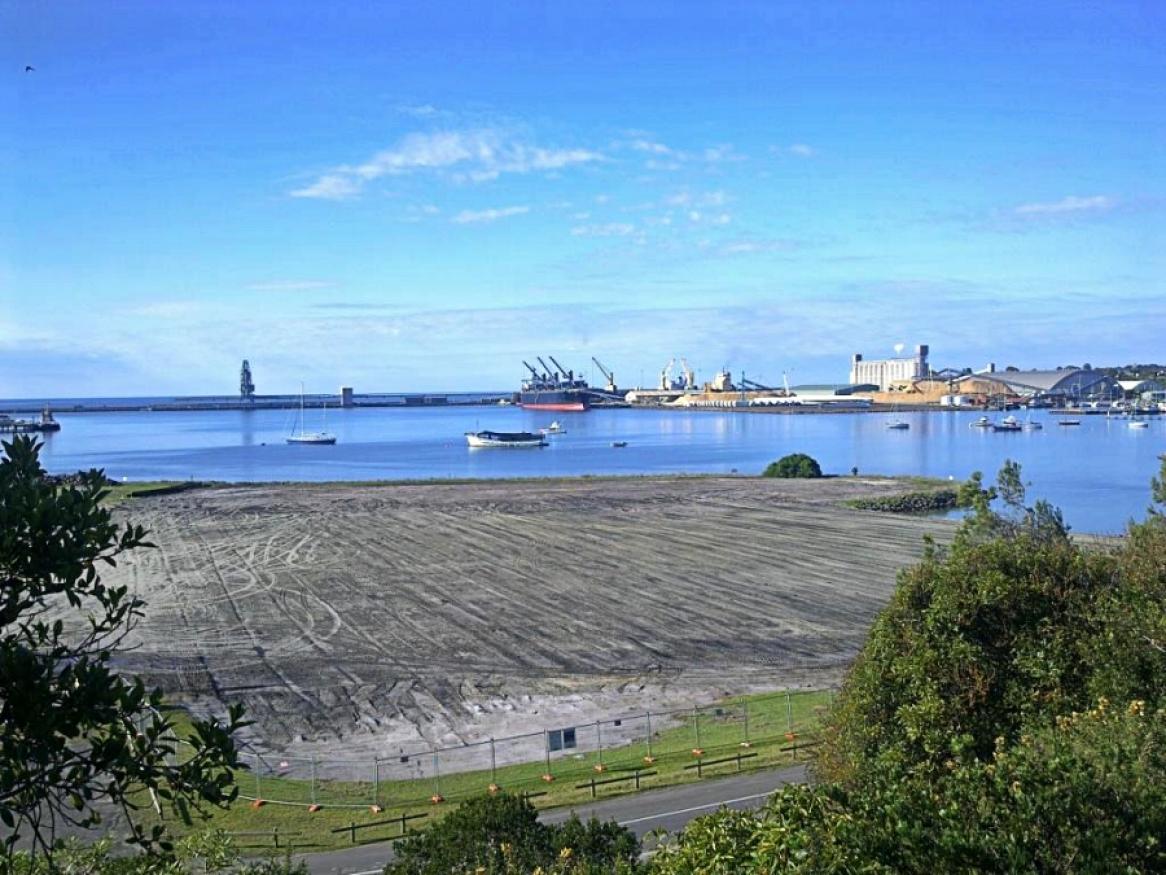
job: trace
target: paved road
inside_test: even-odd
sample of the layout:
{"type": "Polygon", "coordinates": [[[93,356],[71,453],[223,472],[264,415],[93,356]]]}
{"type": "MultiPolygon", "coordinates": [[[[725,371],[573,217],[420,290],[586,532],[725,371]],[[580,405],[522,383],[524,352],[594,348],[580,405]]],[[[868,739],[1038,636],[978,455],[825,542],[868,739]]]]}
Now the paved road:
{"type": "MultiPolygon", "coordinates": [[[[742,809],[760,806],[768,796],[782,784],[805,781],[805,766],[794,767],[732,776],[620,797],[570,809],[556,809],[545,812],[539,817],[545,824],[565,821],[573,809],[585,820],[593,815],[603,820],[614,819],[640,836],[660,827],[675,833],[691,819],[711,812],[723,806],[742,809]]],[[[338,851],[296,856],[306,861],[313,875],[369,875],[380,872],[391,857],[391,843],[382,843],[338,851]]]]}

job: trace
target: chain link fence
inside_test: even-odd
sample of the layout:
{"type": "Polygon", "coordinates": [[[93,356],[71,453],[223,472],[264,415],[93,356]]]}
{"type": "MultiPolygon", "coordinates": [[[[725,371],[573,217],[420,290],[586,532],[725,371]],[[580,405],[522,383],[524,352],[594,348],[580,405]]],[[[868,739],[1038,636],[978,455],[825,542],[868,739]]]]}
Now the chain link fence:
{"type": "Polygon", "coordinates": [[[536,792],[557,781],[587,780],[597,772],[630,772],[637,768],[674,766],[752,748],[759,750],[803,746],[816,733],[833,698],[833,690],[779,693],[682,710],[648,711],[619,718],[545,728],[532,732],[449,747],[418,747],[394,756],[357,760],[276,755],[244,749],[241,758],[250,773],[237,775],[241,797],[269,802],[309,806],[395,808],[420,804],[437,799],[457,799],[479,794],[493,784],[514,792],[536,792]]]}

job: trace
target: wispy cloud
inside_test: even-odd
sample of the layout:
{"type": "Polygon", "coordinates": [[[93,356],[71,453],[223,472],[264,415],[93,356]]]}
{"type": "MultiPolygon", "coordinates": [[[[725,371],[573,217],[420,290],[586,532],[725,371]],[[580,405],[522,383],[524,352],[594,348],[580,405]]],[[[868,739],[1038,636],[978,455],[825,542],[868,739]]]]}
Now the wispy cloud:
{"type": "Polygon", "coordinates": [[[503,174],[522,174],[540,171],[552,171],[603,160],[601,152],[583,148],[548,148],[517,138],[500,129],[484,128],[472,130],[416,133],[407,135],[391,148],[376,153],[361,164],[337,166],[320,175],[314,182],[290,193],[292,197],[341,200],[358,196],[367,184],[382,177],[422,173],[448,174],[453,181],[481,182],[494,179],[503,174]]]}
{"type": "Polygon", "coordinates": [[[318,280],[277,280],[273,281],[250,283],[244,287],[249,291],[279,293],[291,293],[316,291],[336,287],[334,282],[318,280]]]}
{"type": "Polygon", "coordinates": [[[812,157],[816,154],[816,150],[804,143],[796,143],[789,146],[786,151],[794,156],[806,158],[812,157]]]}
{"type": "Polygon", "coordinates": [[[331,200],[345,200],[356,196],[363,186],[354,178],[339,174],[325,174],[309,185],[293,190],[289,193],[291,197],[301,198],[331,200]]]}
{"type": "Polygon", "coordinates": [[[703,159],[709,163],[738,162],[746,160],[745,156],[735,150],[733,144],[720,144],[705,149],[702,154],[703,159]]]}
{"type": "Polygon", "coordinates": [[[501,208],[494,208],[476,211],[470,210],[464,210],[453,217],[452,222],[460,224],[483,223],[492,222],[509,217],[528,213],[530,209],[528,206],[512,206],[501,208]]]}
{"type": "Polygon", "coordinates": [[[663,143],[642,139],[636,139],[631,144],[631,148],[637,151],[660,155],[668,155],[673,154],[673,150],[663,143]]]}
{"type": "Polygon", "coordinates": [[[801,241],[785,238],[738,238],[723,243],[716,247],[716,253],[725,256],[785,253],[800,249],[804,245],[801,241]]]}
{"type": "Polygon", "coordinates": [[[1038,202],[1022,204],[1013,208],[1014,215],[1023,218],[1038,218],[1076,216],[1107,213],[1115,209],[1119,204],[1119,199],[1106,195],[1096,195],[1084,197],[1070,195],[1054,202],[1038,202]]]}
{"type": "Polygon", "coordinates": [[[630,236],[636,233],[636,226],[631,223],[612,222],[612,223],[577,226],[571,229],[572,236],[583,237],[623,237],[630,236]]]}

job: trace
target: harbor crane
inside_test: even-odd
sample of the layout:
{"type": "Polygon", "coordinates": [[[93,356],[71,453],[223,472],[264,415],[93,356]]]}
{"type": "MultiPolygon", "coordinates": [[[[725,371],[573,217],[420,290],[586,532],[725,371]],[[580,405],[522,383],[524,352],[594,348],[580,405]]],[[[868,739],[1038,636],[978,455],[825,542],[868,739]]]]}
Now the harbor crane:
{"type": "Polygon", "coordinates": [[[531,373],[534,380],[539,380],[540,376],[536,369],[531,365],[523,359],[523,364],[531,373]]]}
{"type": "Polygon", "coordinates": [[[252,379],[252,374],[248,360],[243,360],[240,373],[240,399],[249,403],[254,401],[255,391],[255,386],[252,379]]]}
{"type": "Polygon", "coordinates": [[[693,370],[689,365],[686,358],[681,357],[680,362],[683,370],[684,378],[684,388],[689,389],[696,389],[696,384],[695,375],[693,370]]]}
{"type": "Polygon", "coordinates": [[[553,379],[556,373],[540,356],[536,356],[536,360],[538,360],[544,369],[543,378],[548,382],[553,379]]]}
{"type": "Polygon", "coordinates": [[[569,371],[561,366],[553,356],[548,356],[553,364],[558,368],[560,373],[568,382],[572,381],[574,376],[572,371],[569,371]]]}
{"type": "Polygon", "coordinates": [[[592,356],[592,360],[602,373],[607,381],[605,387],[606,391],[613,393],[618,392],[614,378],[614,373],[610,371],[596,358],[592,356]]]}
{"type": "Polygon", "coordinates": [[[659,387],[661,391],[668,391],[673,388],[671,376],[673,367],[676,359],[672,357],[662,370],[660,376],[660,385],[659,387]]]}

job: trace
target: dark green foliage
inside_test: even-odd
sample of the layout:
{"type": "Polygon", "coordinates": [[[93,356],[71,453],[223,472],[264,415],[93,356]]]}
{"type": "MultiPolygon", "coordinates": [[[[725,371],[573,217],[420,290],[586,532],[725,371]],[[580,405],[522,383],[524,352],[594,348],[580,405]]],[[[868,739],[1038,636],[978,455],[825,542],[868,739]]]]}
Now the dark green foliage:
{"type": "Polygon", "coordinates": [[[758,822],[728,811],[690,825],[674,847],[656,856],[651,870],[661,873],[880,872],[1166,872],[1166,518],[1157,513],[1130,529],[1127,541],[1115,550],[1082,549],[1070,541],[1058,513],[1042,503],[1027,508],[1019,468],[1009,463],[989,490],[977,474],[961,491],[974,508],[948,550],[929,545],[922,563],[902,573],[896,593],[878,620],[837,701],[817,768],[818,786],[788,788],[775,796],[758,822]]]}
{"type": "Polygon", "coordinates": [[[151,850],[169,850],[161,825],[147,832],[138,825],[135,808],[147,790],[184,818],[201,803],[225,804],[235,797],[232,773],[238,762],[230,734],[242,724],[240,711],[233,710],[227,727],[212,721],[195,723],[191,749],[176,766],[170,720],[163,714],[160,691],[148,691],[139,680],[114,675],[110,665],[112,654],[142,615],[144,604],[125,588],[104,585],[99,572],[128,550],[150,546],[141,527],[118,528],[102,503],[107,481],[95,470],[58,485],[47,480],[39,464],[39,446],[29,438],[3,444],[0,477],[0,723],[0,818],[7,830],[0,863],[9,861],[18,837],[40,852],[48,852],[58,824],[95,825],[100,819],[94,805],[106,802],[122,809],[132,830],[129,841],[151,850]]]}
{"type": "Polygon", "coordinates": [[[397,861],[386,866],[385,875],[446,875],[450,873],[530,873],[541,866],[546,872],[589,874],[638,871],[639,841],[632,832],[612,822],[602,823],[593,818],[585,824],[574,816],[562,825],[545,825],[539,821],[536,809],[522,797],[501,793],[471,799],[423,833],[397,843],[397,861]]]}
{"type": "Polygon", "coordinates": [[[762,476],[774,478],[818,478],[822,476],[822,472],[818,462],[808,455],[800,453],[785,456],[767,466],[762,476]]]}
{"type": "Polygon", "coordinates": [[[956,490],[942,489],[929,491],[912,492],[896,495],[871,498],[863,498],[851,500],[846,504],[857,509],[896,513],[930,513],[954,509],[958,506],[958,494],[956,490]]]}

